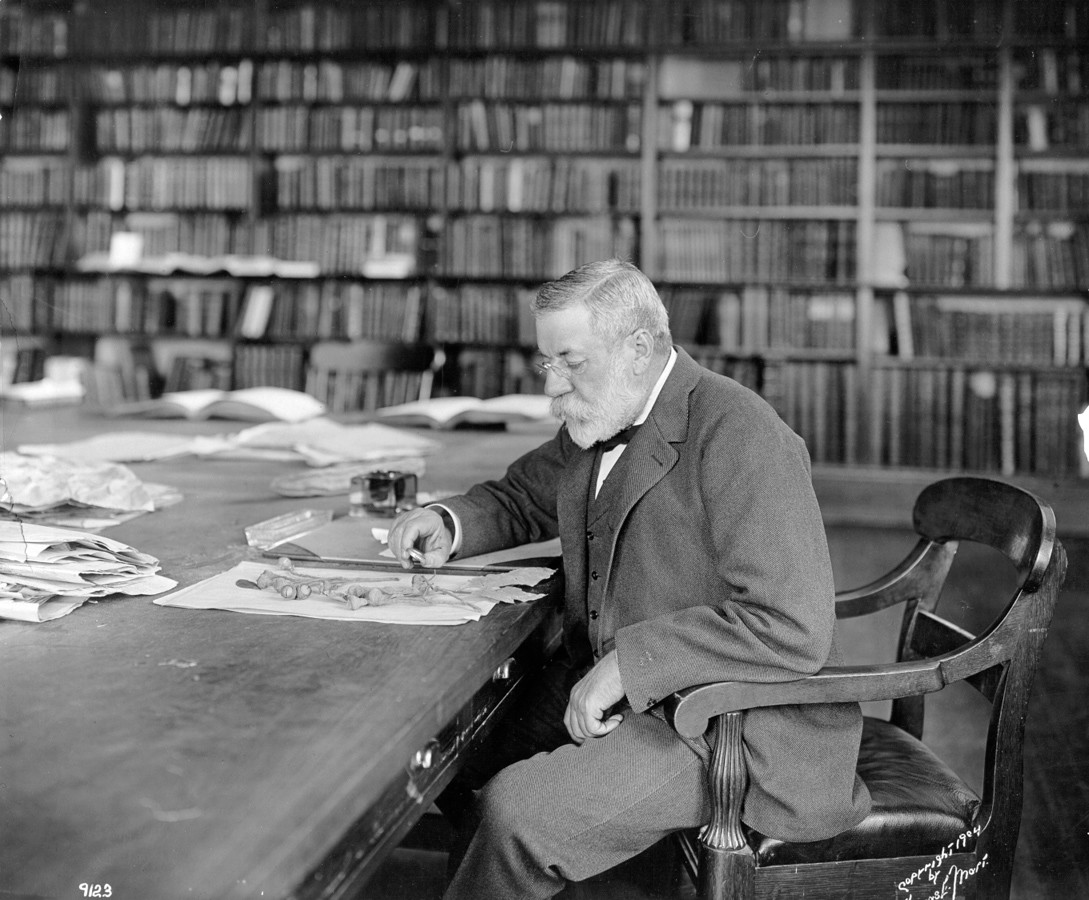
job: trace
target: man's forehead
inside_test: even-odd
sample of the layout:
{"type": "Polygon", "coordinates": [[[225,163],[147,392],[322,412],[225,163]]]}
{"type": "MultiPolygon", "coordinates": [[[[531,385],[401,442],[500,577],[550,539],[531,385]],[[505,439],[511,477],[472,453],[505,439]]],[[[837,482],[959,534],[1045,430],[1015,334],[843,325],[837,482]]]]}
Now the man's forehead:
{"type": "Polygon", "coordinates": [[[545,314],[536,319],[536,331],[538,344],[541,351],[551,356],[582,354],[589,354],[601,348],[601,341],[592,328],[589,312],[584,306],[574,306],[545,314]]]}

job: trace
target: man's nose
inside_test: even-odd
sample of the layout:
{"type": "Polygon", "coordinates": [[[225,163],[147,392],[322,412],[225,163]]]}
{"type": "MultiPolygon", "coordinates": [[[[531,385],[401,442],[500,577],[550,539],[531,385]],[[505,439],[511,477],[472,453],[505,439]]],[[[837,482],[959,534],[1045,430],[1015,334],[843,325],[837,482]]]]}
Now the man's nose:
{"type": "Polygon", "coordinates": [[[549,369],[546,373],[544,389],[546,395],[553,398],[560,396],[569,392],[573,389],[571,382],[557,373],[556,371],[549,369]]]}

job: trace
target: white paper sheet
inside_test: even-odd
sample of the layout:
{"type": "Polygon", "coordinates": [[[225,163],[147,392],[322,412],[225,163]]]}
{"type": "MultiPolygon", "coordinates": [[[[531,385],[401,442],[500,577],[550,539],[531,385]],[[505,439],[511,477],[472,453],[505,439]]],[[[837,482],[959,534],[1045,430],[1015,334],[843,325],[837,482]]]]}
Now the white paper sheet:
{"type": "MultiPolygon", "coordinates": [[[[421,625],[453,625],[478,620],[498,604],[490,600],[472,600],[473,610],[458,606],[432,606],[392,605],[351,610],[344,604],[317,596],[299,600],[286,600],[269,591],[236,586],[239,579],[255,582],[263,571],[276,569],[275,564],[255,561],[243,561],[227,571],[191,586],[155,599],[154,604],[195,609],[219,609],[251,614],[288,615],[343,621],[421,625]]],[[[407,586],[411,583],[412,573],[300,567],[295,571],[316,578],[346,578],[381,585],[407,586]]],[[[458,587],[466,585],[467,577],[460,575],[434,575],[435,587],[458,587]]],[[[544,594],[524,593],[525,600],[537,599],[544,594]]]]}

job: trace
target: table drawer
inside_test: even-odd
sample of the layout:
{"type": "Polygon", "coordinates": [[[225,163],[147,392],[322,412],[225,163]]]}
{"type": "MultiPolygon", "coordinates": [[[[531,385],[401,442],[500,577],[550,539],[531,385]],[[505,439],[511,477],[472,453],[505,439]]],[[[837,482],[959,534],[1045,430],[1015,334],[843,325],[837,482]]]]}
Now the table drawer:
{"type": "Polygon", "coordinates": [[[388,787],[371,809],[356,821],[325,859],[289,897],[295,900],[342,900],[354,897],[388,852],[393,849],[430,806],[457,771],[461,759],[480,745],[492,728],[515,703],[528,675],[540,668],[552,646],[548,641],[530,641],[495,668],[491,677],[438,733],[411,753],[405,761],[404,770],[388,787]]]}

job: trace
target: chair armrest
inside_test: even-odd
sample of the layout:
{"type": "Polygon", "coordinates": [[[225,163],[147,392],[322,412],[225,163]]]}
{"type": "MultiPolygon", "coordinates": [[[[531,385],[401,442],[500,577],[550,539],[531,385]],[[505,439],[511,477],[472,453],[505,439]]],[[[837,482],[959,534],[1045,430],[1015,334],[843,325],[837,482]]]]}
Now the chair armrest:
{"type": "Polygon", "coordinates": [[[957,542],[939,543],[921,539],[904,560],[895,568],[877,580],[859,588],[836,592],[836,618],[844,619],[873,613],[899,603],[933,597],[936,601],[938,590],[948,574],[957,550],[957,542]]]}
{"type": "Polygon", "coordinates": [[[691,687],[675,693],[665,701],[666,718],[678,733],[690,738],[702,735],[717,715],[759,707],[856,701],[887,700],[937,691],[948,683],[941,658],[868,666],[829,667],[802,679],[775,683],[723,682],[691,687]]]}

